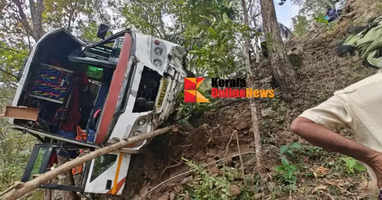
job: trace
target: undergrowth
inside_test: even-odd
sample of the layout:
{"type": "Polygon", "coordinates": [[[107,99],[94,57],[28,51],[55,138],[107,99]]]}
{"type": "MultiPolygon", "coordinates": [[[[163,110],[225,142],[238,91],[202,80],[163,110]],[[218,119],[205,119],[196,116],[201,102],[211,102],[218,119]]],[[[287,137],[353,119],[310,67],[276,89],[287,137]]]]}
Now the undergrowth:
{"type": "Polygon", "coordinates": [[[240,200],[253,199],[253,195],[255,194],[255,178],[248,176],[242,177],[242,175],[238,169],[227,167],[222,167],[219,174],[215,175],[210,173],[208,169],[191,161],[186,160],[186,164],[194,171],[194,175],[192,183],[188,184],[183,192],[177,196],[177,200],[184,200],[188,199],[197,200],[240,200]]]}

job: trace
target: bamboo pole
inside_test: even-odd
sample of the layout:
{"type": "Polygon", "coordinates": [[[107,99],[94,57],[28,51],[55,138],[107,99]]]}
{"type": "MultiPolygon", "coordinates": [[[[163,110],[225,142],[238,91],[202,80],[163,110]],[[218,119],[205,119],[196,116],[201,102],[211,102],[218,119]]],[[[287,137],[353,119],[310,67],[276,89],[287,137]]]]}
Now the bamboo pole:
{"type": "Polygon", "coordinates": [[[36,178],[24,183],[22,183],[6,194],[5,193],[4,200],[15,200],[36,189],[41,185],[63,173],[70,170],[74,167],[79,165],[85,162],[108,153],[114,152],[128,145],[163,134],[176,127],[174,126],[164,128],[160,129],[133,137],[126,139],[111,145],[109,145],[91,152],[82,156],[67,162],[60,166],[39,176],[36,178]]]}

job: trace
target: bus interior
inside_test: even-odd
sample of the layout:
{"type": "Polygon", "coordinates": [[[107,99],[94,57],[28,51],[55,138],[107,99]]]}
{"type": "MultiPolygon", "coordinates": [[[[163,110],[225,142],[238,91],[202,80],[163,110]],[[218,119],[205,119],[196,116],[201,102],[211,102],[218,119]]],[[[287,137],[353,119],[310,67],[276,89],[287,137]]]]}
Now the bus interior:
{"type": "Polygon", "coordinates": [[[109,38],[101,43],[90,46],[86,46],[64,30],[59,30],[52,34],[49,34],[38,43],[33,56],[31,55],[29,68],[24,81],[22,91],[16,106],[23,106],[31,108],[37,108],[38,115],[37,120],[27,120],[23,117],[15,118],[13,123],[19,126],[57,136],[92,144],[94,140],[97,122],[108,92],[112,78],[113,72],[116,67],[120,51],[121,41],[120,37],[109,38]],[[87,133],[87,138],[80,138],[83,132],[87,133]]]}

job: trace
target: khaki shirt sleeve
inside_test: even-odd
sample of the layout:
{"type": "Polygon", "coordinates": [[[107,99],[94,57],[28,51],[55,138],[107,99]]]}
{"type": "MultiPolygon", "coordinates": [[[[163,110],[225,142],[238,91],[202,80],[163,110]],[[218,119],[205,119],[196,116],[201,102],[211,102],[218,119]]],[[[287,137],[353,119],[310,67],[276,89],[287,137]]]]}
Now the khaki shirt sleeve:
{"type": "Polygon", "coordinates": [[[303,117],[308,119],[327,128],[331,129],[335,129],[345,127],[350,127],[353,120],[353,118],[350,113],[350,110],[344,101],[340,97],[336,96],[332,96],[327,100],[315,107],[309,109],[303,112],[299,117],[303,117]]]}

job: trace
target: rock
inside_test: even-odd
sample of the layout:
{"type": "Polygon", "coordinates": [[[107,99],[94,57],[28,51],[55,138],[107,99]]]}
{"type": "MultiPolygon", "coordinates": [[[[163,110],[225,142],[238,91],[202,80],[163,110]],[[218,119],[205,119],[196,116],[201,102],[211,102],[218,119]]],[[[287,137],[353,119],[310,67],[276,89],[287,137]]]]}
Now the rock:
{"type": "Polygon", "coordinates": [[[231,196],[235,197],[239,195],[241,193],[240,188],[236,185],[230,185],[230,192],[231,196]]]}

